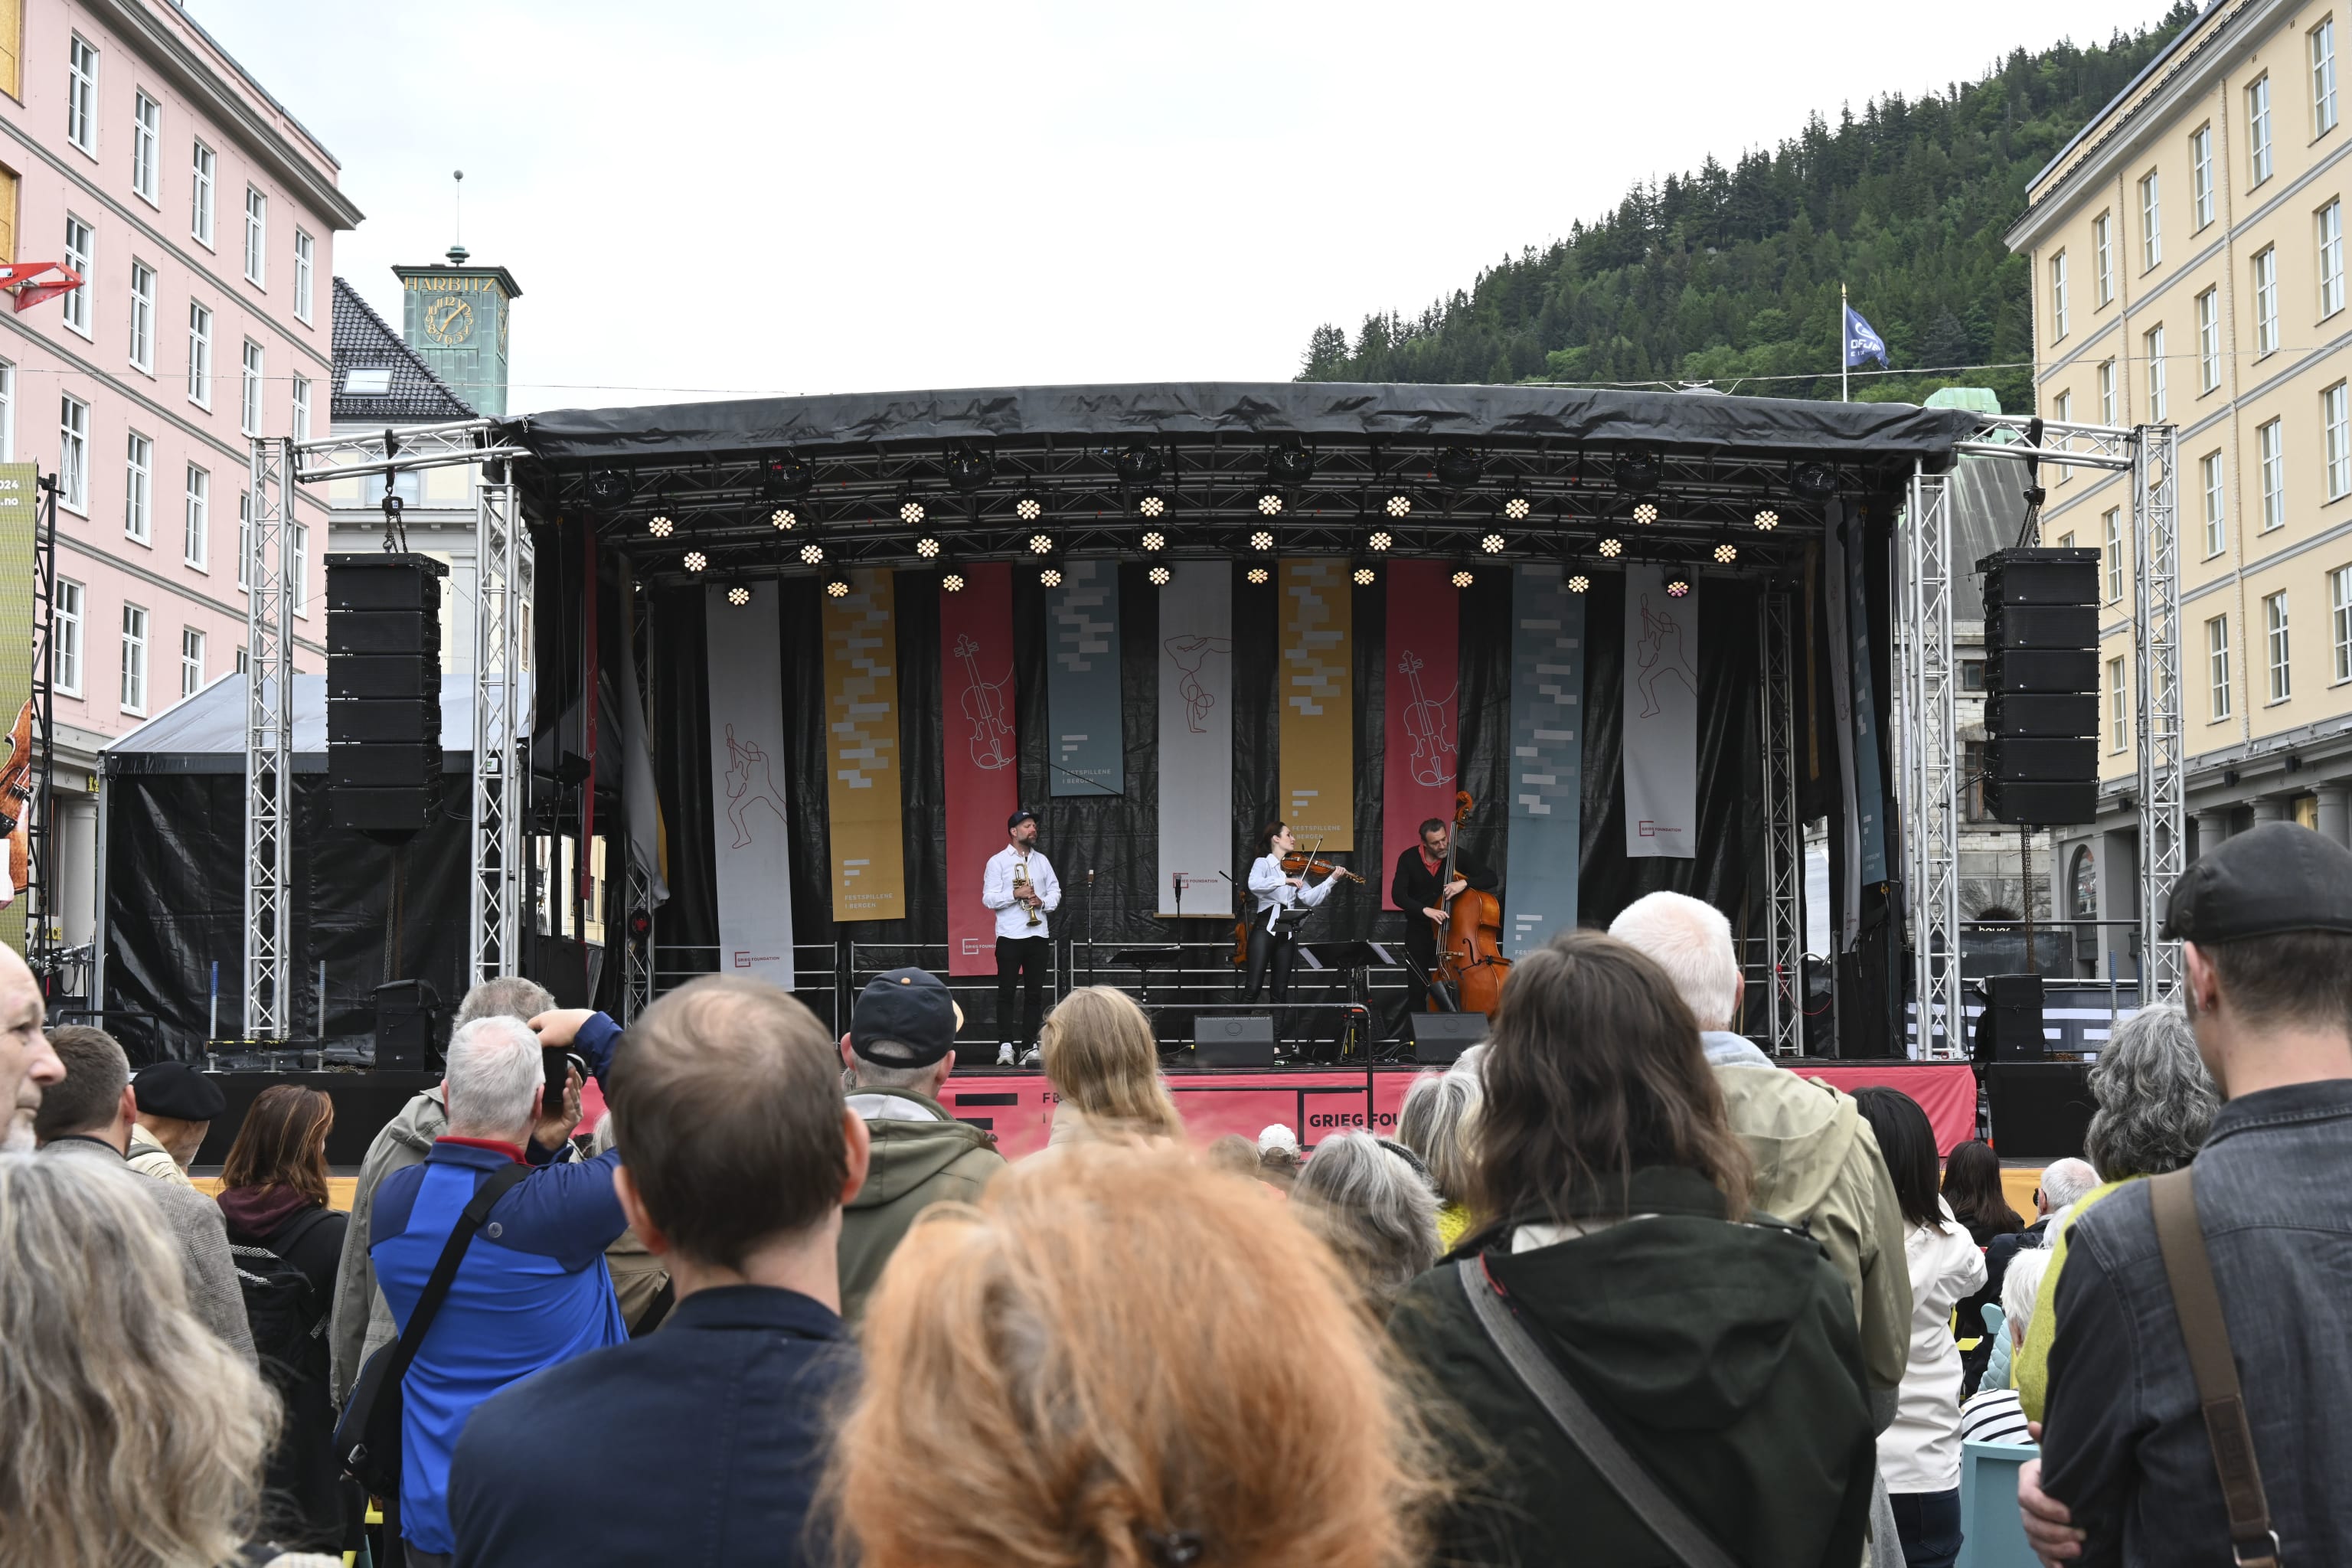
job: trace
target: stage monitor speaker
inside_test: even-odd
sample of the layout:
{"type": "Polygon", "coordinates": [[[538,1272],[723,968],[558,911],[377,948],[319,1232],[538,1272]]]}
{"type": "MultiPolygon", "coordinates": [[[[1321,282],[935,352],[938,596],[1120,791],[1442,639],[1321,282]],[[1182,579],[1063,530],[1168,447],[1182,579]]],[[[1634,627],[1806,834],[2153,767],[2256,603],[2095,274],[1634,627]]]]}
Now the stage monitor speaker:
{"type": "Polygon", "coordinates": [[[1275,1034],[1273,1019],[1263,1016],[1202,1016],[1196,1019],[1194,1056],[1197,1066],[1230,1068],[1272,1068],[1275,1057],[1275,1034]]]}
{"type": "Polygon", "coordinates": [[[383,984],[373,990],[375,1018],[375,1064],[376,1068],[423,1069],[428,1054],[434,1044],[437,996],[433,988],[420,980],[404,980],[383,984]]]}
{"type": "Polygon", "coordinates": [[[1421,1063],[1450,1063],[1455,1061],[1465,1050],[1485,1039],[1487,1034],[1487,1015],[1477,1013],[1422,1012],[1412,1015],[1412,1030],[1414,1046],[1414,1059],[1421,1063]]]}
{"type": "Polygon", "coordinates": [[[2043,976],[2036,973],[1990,976],[1983,982],[1988,1003],[1977,1024],[1971,1056],[1978,1061],[2042,1061],[2046,1056],[2046,1040],[2043,1031],[2043,976]]]}
{"type": "Polygon", "coordinates": [[[424,555],[339,553],[328,556],[328,752],[330,820],[334,826],[395,840],[422,827],[429,817],[443,763],[439,712],[440,606],[446,565],[424,555]]]}

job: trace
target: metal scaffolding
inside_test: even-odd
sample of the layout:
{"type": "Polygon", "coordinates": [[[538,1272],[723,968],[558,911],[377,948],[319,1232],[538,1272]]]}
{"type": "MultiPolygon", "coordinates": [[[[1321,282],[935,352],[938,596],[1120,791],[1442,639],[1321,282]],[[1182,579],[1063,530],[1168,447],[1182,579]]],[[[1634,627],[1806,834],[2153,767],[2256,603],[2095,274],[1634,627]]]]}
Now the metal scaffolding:
{"type": "Polygon", "coordinates": [[[1959,909],[1957,851],[1959,773],[1954,659],[1949,476],[1928,473],[1922,465],[1915,469],[1898,531],[1896,625],[1898,726],[1904,799],[1900,803],[1919,1056],[1947,1059],[1963,1054],[1964,1036],[1958,944],[1959,909]]]}
{"type": "Polygon", "coordinates": [[[1802,1053],[1804,986],[1802,825],[1798,816],[1796,752],[1797,715],[1792,601],[1785,588],[1772,584],[1761,595],[1759,617],[1759,711],[1768,887],[1768,952],[1770,969],[1766,1023],[1773,1052],[1786,1056],[1802,1053]]]}
{"type": "Polygon", "coordinates": [[[292,647],[288,617],[293,603],[285,539],[289,502],[287,487],[293,466],[290,440],[257,437],[251,443],[249,524],[242,565],[247,589],[247,717],[245,752],[244,1037],[280,1042],[288,1037],[291,1001],[287,982],[290,937],[289,888],[291,857],[292,647]]]}
{"type": "MultiPolygon", "coordinates": [[[[624,984],[622,994],[623,1021],[625,1025],[653,1002],[655,988],[655,922],[656,915],[653,895],[654,867],[642,864],[636,857],[633,837],[625,831],[622,837],[626,863],[623,920],[624,984]]],[[[623,653],[634,662],[640,710],[649,726],[651,716],[646,706],[651,688],[655,633],[648,605],[639,605],[632,620],[634,633],[623,653]]],[[[623,591],[625,600],[630,596],[625,583],[623,591]]]]}
{"type": "Polygon", "coordinates": [[[520,512],[517,489],[500,463],[477,488],[477,602],[475,622],[471,840],[468,909],[469,984],[521,971],[520,937],[528,784],[518,733],[526,717],[524,607],[531,602],[534,552],[520,512]]]}
{"type": "Polygon", "coordinates": [[[2136,551],[2135,662],[2137,669],[2137,779],[2140,833],[2137,858],[2140,969],[2143,1004],[2177,992],[2182,977],[2179,944],[2158,940],[2164,905],[2185,866],[2185,735],[2180,689],[2180,612],[2175,428],[2169,425],[2141,429],[2132,473],[2136,551]]]}

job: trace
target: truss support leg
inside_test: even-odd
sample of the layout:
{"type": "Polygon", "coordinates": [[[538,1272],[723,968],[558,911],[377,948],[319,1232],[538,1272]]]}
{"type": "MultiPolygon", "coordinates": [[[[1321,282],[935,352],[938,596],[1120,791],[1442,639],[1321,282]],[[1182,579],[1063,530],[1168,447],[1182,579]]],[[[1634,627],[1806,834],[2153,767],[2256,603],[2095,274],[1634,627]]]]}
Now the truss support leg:
{"type": "Polygon", "coordinates": [[[2141,426],[2134,433],[2133,501],[2137,546],[2135,653],[2137,695],[2138,889],[2140,999],[2143,1005],[2176,993],[2181,982],[2180,947],[2158,937],[2174,885],[2185,867],[2185,737],[2180,692],[2181,650],[2175,428],[2168,426],[2141,426]]]}
{"type": "Polygon", "coordinates": [[[1763,758],[1762,799],[1768,879],[1768,980],[1767,1026],[1772,1051],[1783,1055],[1801,1054],[1803,989],[1803,859],[1801,830],[1796,805],[1796,702],[1792,597],[1782,588],[1767,588],[1759,605],[1759,727],[1763,758]]]}
{"type": "Polygon", "coordinates": [[[247,718],[246,737],[244,1035],[251,1040],[282,1041],[288,1038],[290,1007],[287,981],[291,936],[289,884],[291,854],[292,647],[288,620],[291,599],[286,535],[289,507],[290,441],[258,437],[251,443],[249,552],[245,563],[248,587],[247,718]]]}
{"type": "Polygon", "coordinates": [[[532,551],[511,481],[486,477],[477,489],[477,605],[475,623],[470,879],[468,883],[469,984],[521,972],[520,905],[522,887],[527,782],[518,734],[529,713],[524,609],[530,602],[533,579],[532,551]]]}
{"type": "Polygon", "coordinates": [[[1951,537],[1948,476],[1930,473],[1916,468],[1899,538],[1901,692],[1902,810],[1906,857],[1906,898],[1920,1057],[1947,1060],[1965,1055],[1964,1016],[1960,984],[1957,847],[1958,808],[1958,730],[1953,655],[1951,537]]]}

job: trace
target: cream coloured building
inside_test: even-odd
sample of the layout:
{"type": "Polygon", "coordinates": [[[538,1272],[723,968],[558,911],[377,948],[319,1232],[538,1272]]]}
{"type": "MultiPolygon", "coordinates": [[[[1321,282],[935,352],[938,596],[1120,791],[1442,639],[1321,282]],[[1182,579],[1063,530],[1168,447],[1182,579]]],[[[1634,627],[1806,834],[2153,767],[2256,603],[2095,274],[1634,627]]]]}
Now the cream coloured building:
{"type": "MultiPolygon", "coordinates": [[[[2218,0],[2041,171],[2007,242],[2032,266],[2039,413],[2054,420],[2176,426],[2190,855],[2263,820],[2299,819],[2345,841],[2352,796],[2352,344],[2345,229],[2352,172],[2352,88],[2341,68],[2352,34],[2352,0],[2218,0]]],[[[2128,475],[2062,469],[2051,478],[2042,541],[2105,551],[2100,818],[2058,837],[2062,917],[2129,919],[2136,888],[2132,529],[2128,475]]],[[[2127,932],[2110,931],[2121,973],[2135,973],[2127,932]]]]}

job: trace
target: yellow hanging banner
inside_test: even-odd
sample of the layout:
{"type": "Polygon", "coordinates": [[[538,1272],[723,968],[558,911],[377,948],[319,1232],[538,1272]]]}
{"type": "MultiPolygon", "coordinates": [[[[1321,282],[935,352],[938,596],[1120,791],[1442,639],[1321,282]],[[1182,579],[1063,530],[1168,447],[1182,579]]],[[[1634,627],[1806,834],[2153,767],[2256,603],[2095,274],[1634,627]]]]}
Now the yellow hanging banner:
{"type": "Polygon", "coordinates": [[[1280,564],[1279,803],[1285,819],[1302,844],[1341,852],[1353,850],[1353,710],[1351,593],[1343,557],[1284,560],[1280,564]]]}
{"type": "Polygon", "coordinates": [[[900,757],[893,574],[885,569],[852,572],[849,595],[822,600],[833,918],[839,921],[898,919],[906,914],[900,757]]]}

